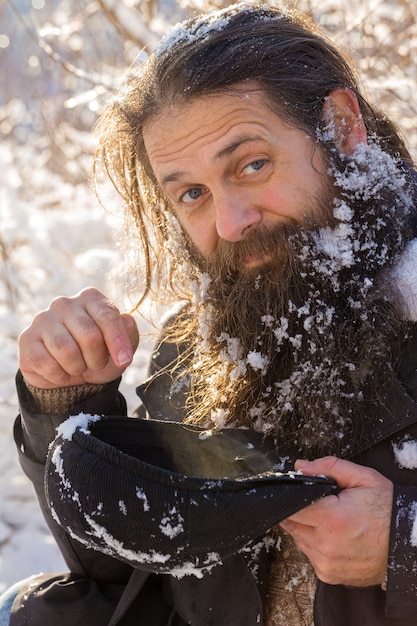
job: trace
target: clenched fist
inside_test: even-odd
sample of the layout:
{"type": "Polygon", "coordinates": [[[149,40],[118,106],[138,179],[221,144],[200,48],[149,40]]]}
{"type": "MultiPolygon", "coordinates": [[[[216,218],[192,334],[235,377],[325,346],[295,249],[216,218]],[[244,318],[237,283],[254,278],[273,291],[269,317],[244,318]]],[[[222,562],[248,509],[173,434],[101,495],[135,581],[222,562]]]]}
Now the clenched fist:
{"type": "Polygon", "coordinates": [[[90,383],[101,384],[117,379],[131,362],[139,341],[139,335],[136,323],[131,315],[120,313],[116,306],[97,290],[89,287],[73,297],[59,297],[53,300],[49,308],[36,315],[32,322],[19,336],[19,367],[26,381],[36,387],[46,389],[90,383]]]}

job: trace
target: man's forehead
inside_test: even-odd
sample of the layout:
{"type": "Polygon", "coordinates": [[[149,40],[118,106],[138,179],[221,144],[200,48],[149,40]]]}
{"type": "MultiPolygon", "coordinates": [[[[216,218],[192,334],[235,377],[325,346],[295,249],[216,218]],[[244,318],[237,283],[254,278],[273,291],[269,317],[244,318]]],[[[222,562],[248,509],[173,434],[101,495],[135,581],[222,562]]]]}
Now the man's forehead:
{"type": "Polygon", "coordinates": [[[145,146],[151,162],[167,163],[184,151],[201,150],[208,145],[213,145],[213,157],[222,158],[230,154],[241,144],[261,139],[267,128],[279,123],[284,123],[269,104],[262,89],[248,88],[239,88],[230,92],[204,95],[185,104],[171,105],[162,110],[144,126],[143,133],[145,146]]]}
{"type": "Polygon", "coordinates": [[[268,101],[268,95],[266,90],[256,80],[250,80],[231,85],[226,88],[219,88],[215,90],[197,95],[193,95],[191,98],[183,97],[183,93],[173,97],[172,101],[162,106],[154,116],[150,116],[144,127],[152,125],[162,119],[170,117],[179,116],[184,113],[195,107],[203,111],[217,105],[220,100],[226,102],[229,100],[242,102],[253,99],[260,101],[266,105],[268,101]]]}

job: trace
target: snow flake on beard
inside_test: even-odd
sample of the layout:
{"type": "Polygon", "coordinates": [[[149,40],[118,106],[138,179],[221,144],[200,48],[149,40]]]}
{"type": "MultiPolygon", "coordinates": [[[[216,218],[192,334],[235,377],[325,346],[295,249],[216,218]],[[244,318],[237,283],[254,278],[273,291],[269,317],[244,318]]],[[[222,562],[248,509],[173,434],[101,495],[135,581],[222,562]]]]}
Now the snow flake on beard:
{"type": "MultiPolygon", "coordinates": [[[[318,439],[327,433],[335,439],[343,438],[349,418],[349,404],[362,402],[363,372],[358,371],[354,361],[356,346],[346,358],[335,347],[331,359],[327,357],[327,343],[336,345],[336,336],[344,309],[350,309],[348,320],[354,319],[371,333],[374,316],[370,297],[378,288],[377,280],[384,270],[392,266],[405,246],[403,225],[412,206],[406,178],[399,162],[382,150],[374,140],[367,145],[361,145],[350,158],[339,155],[343,167],[331,166],[330,173],[339,192],[334,208],[335,225],[308,232],[300,231],[297,253],[302,278],[309,287],[305,301],[288,302],[286,314],[276,318],[265,312],[260,318],[263,325],[275,338],[275,356],[280,359],[280,351],[291,349],[292,371],[281,379],[268,379],[268,370],[274,357],[253,346],[251,350],[245,350],[240,339],[225,331],[215,334],[219,347],[217,363],[205,378],[205,385],[216,400],[216,407],[211,412],[211,420],[217,427],[247,425],[267,433],[276,429],[277,422],[286,416],[299,415],[300,400],[306,389],[311,397],[311,411],[326,413],[326,418],[312,437],[318,439]],[[261,399],[246,408],[252,423],[241,423],[230,409],[231,398],[241,402],[235,388],[254,375],[263,377],[265,382],[261,399]],[[338,311],[330,303],[332,299],[343,303],[338,311]],[[356,377],[356,386],[346,382],[356,377]],[[320,284],[325,286],[323,299],[320,284]]],[[[210,303],[210,286],[206,279],[199,320],[200,344],[194,365],[197,376],[207,348],[208,359],[213,358],[209,338],[219,313],[210,303]]],[[[263,290],[262,275],[255,279],[254,289],[263,290]]]]}
{"type": "Polygon", "coordinates": [[[346,168],[343,172],[331,167],[330,173],[333,177],[335,186],[341,189],[340,198],[336,199],[333,214],[337,222],[335,228],[327,227],[321,229],[315,239],[318,250],[324,253],[324,258],[320,260],[320,268],[315,262],[316,270],[329,275],[337,291],[340,271],[360,264],[360,271],[354,278],[363,296],[373,285],[373,281],[365,275],[360,285],[359,274],[373,274],[378,269],[391,264],[398,248],[403,246],[401,228],[396,236],[392,228],[393,221],[404,221],[412,207],[412,200],[407,188],[405,173],[399,169],[399,163],[379,147],[375,141],[358,146],[354,154],[346,162],[346,168]],[[388,188],[392,192],[394,201],[381,212],[381,192],[388,188]],[[355,204],[363,211],[363,203],[366,203],[366,215],[355,214],[355,204]],[[380,237],[386,231],[387,237],[380,237]]]}

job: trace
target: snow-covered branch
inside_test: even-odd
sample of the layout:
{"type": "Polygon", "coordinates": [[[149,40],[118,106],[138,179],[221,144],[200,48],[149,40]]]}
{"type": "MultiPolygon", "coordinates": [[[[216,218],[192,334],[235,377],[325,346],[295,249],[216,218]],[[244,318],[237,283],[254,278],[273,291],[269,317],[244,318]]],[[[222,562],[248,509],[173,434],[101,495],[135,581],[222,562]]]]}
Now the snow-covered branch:
{"type": "MultiPolygon", "coordinates": [[[[169,23],[165,17],[160,13],[156,15],[146,15],[143,7],[128,6],[123,1],[115,0],[99,0],[99,5],[106,14],[122,33],[124,37],[136,43],[139,47],[148,51],[152,51],[157,45],[161,38],[165,33],[168,27],[169,23]]],[[[144,6],[148,3],[143,2],[144,6]]]]}

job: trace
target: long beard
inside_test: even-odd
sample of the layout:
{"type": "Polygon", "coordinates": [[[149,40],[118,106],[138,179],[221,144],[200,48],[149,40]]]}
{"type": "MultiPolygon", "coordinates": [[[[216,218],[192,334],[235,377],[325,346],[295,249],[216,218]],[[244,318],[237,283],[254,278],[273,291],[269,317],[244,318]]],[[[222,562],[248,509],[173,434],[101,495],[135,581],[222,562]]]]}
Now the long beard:
{"type": "Polygon", "coordinates": [[[336,453],[347,457],[352,453],[353,433],[358,433],[371,405],[382,402],[395,365],[395,358],[405,334],[400,298],[383,278],[407,242],[407,218],[411,205],[405,177],[393,159],[374,146],[362,148],[334,171],[331,182],[310,212],[313,217],[309,225],[284,225],[268,231],[259,229],[244,241],[236,243],[222,242],[208,263],[199,259],[206,287],[195,312],[197,324],[189,369],[192,384],[187,420],[210,428],[227,426],[250,427],[276,436],[280,444],[300,454],[336,453]],[[249,256],[267,259],[257,271],[244,269],[243,260],[249,256]],[[335,184],[340,191],[334,201],[335,184]]]}

